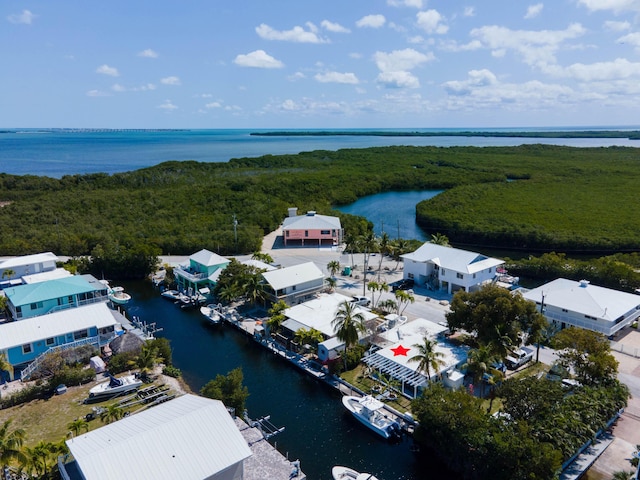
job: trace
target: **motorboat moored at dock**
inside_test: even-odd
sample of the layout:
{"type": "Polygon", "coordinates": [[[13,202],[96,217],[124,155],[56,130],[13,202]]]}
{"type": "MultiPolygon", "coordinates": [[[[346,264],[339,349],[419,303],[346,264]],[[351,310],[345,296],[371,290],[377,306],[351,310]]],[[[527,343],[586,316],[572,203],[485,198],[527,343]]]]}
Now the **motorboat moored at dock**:
{"type": "Polygon", "coordinates": [[[220,305],[211,304],[200,308],[200,312],[206,317],[209,323],[216,325],[220,323],[222,319],[221,318],[219,308],[220,310],[220,305]]]}
{"type": "Polygon", "coordinates": [[[179,295],[181,293],[176,290],[171,289],[167,289],[167,290],[162,291],[161,296],[172,301],[176,301],[180,299],[179,295]]]}
{"type": "Polygon", "coordinates": [[[360,422],[386,439],[390,439],[400,436],[401,430],[399,423],[381,412],[384,406],[382,402],[369,395],[363,397],[351,396],[347,395],[342,397],[343,404],[352,414],[360,422]]]}
{"type": "Polygon", "coordinates": [[[374,475],[367,473],[361,473],[348,467],[342,466],[334,466],[332,469],[332,476],[334,480],[379,480],[374,475]]]}
{"type": "Polygon", "coordinates": [[[121,305],[128,303],[131,299],[131,295],[127,294],[124,290],[124,288],[120,286],[117,286],[110,289],[108,294],[108,298],[114,303],[121,305]]]}

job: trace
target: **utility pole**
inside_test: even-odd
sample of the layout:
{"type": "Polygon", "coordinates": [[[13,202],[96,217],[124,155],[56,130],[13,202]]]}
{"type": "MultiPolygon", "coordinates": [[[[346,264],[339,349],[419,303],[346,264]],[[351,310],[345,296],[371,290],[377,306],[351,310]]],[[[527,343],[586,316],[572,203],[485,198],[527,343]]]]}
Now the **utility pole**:
{"type": "Polygon", "coordinates": [[[238,247],[237,228],[238,222],[236,216],[236,214],[233,214],[233,224],[234,234],[235,248],[235,252],[237,255],[238,247]]]}

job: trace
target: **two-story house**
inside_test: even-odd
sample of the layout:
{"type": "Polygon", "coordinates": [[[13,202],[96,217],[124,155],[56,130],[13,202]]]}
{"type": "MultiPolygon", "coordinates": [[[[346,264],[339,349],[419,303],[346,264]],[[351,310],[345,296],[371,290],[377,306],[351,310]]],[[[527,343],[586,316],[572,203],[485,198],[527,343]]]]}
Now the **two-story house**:
{"type": "Polygon", "coordinates": [[[324,273],[312,262],[309,262],[301,264],[261,273],[266,285],[266,290],[269,300],[275,302],[282,300],[289,305],[299,303],[312,297],[324,289],[324,273]]]}
{"type": "Polygon", "coordinates": [[[205,249],[204,249],[190,256],[188,264],[175,267],[173,271],[177,285],[179,290],[185,292],[192,292],[189,294],[195,294],[199,291],[206,288],[212,288],[217,282],[219,276],[222,271],[230,262],[230,260],[205,249]]]}
{"type": "Polygon", "coordinates": [[[339,217],[328,216],[318,214],[314,211],[310,211],[305,215],[296,215],[297,208],[290,208],[288,217],[284,220],[282,228],[283,232],[283,242],[285,247],[291,245],[310,246],[323,246],[321,245],[336,246],[342,242],[343,236],[343,231],[339,217]]]}

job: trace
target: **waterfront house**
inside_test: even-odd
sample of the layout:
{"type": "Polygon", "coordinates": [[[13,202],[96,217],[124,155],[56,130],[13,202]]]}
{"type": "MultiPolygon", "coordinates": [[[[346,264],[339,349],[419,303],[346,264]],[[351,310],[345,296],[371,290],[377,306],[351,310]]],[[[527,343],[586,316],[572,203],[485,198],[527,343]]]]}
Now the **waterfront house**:
{"type": "MultiPolygon", "coordinates": [[[[336,332],[332,324],[340,305],[345,302],[349,302],[354,299],[338,293],[328,294],[324,293],[311,300],[291,307],[283,311],[285,319],[282,324],[284,337],[292,339],[300,328],[304,328],[308,330],[313,329],[320,331],[326,340],[336,337],[336,332]]],[[[355,306],[354,312],[362,314],[366,324],[378,318],[378,315],[361,306],[355,306]]],[[[340,348],[339,344],[330,344],[331,348],[340,348]]],[[[369,334],[364,333],[361,338],[365,338],[369,334]]]]}
{"type": "Polygon", "coordinates": [[[0,262],[0,288],[6,288],[15,285],[23,284],[22,277],[48,272],[52,272],[57,270],[56,263],[59,260],[57,256],[51,252],[45,252],[43,253],[20,256],[8,259],[0,262]]]}
{"type": "MultiPolygon", "coordinates": [[[[200,480],[242,480],[246,478],[255,478],[245,474],[245,463],[252,455],[252,451],[224,404],[220,401],[187,394],[65,441],[72,456],[61,466],[63,478],[81,478],[85,480],[107,480],[125,478],[140,480],[173,480],[177,479],[200,480]]],[[[266,475],[269,470],[268,465],[262,472],[262,478],[277,478],[266,475]]]]}
{"type": "Polygon", "coordinates": [[[416,398],[420,393],[430,382],[447,380],[449,372],[455,371],[465,363],[467,359],[468,347],[452,345],[443,335],[448,328],[422,318],[419,318],[388,330],[380,335],[386,340],[386,346],[366,356],[363,360],[368,367],[379,374],[388,375],[398,383],[403,394],[411,398],[416,398]],[[416,346],[424,344],[425,337],[438,340],[434,350],[444,355],[440,359],[444,362],[436,369],[430,371],[430,378],[428,378],[426,372],[418,370],[419,362],[410,360],[419,352],[416,346]]]}
{"type": "Polygon", "coordinates": [[[13,320],[21,320],[58,311],[95,303],[108,302],[108,287],[91,275],[80,275],[29,284],[11,287],[4,290],[7,298],[7,306],[13,320]]]}
{"type": "Polygon", "coordinates": [[[505,263],[502,260],[486,256],[482,254],[427,242],[415,251],[401,256],[404,262],[403,273],[404,279],[411,280],[417,284],[436,290],[445,289],[450,294],[458,290],[469,292],[477,290],[485,283],[495,281],[498,268],[505,263]]]}
{"type": "Polygon", "coordinates": [[[323,290],[324,286],[324,273],[312,262],[305,263],[279,269],[263,272],[262,276],[267,285],[265,290],[270,301],[275,302],[282,300],[289,305],[300,303],[312,297],[323,290]]]}
{"type": "MultiPolygon", "coordinates": [[[[205,289],[211,289],[217,282],[219,276],[222,271],[230,262],[230,260],[203,248],[202,250],[190,256],[188,264],[175,267],[173,271],[179,291],[189,292],[192,296],[205,289]]],[[[200,293],[209,293],[206,290],[200,293]]]]}
{"type": "Polygon", "coordinates": [[[526,291],[522,288],[520,291],[524,298],[536,303],[549,322],[560,328],[571,326],[592,330],[610,336],[637,320],[640,316],[640,295],[623,292],[591,284],[587,280],[577,281],[560,278],[534,289],[526,291]]]}
{"type": "Polygon", "coordinates": [[[284,246],[298,245],[303,246],[337,246],[342,242],[343,236],[343,231],[339,217],[328,216],[318,214],[314,211],[310,211],[303,215],[297,215],[297,208],[289,208],[289,215],[284,221],[282,226],[284,246]]]}
{"type": "Polygon", "coordinates": [[[115,336],[120,327],[116,319],[106,303],[97,303],[76,308],[63,310],[43,316],[32,317],[19,321],[0,324],[0,353],[4,354],[11,368],[9,372],[11,379],[20,378],[22,370],[44,353],[52,349],[64,349],[89,344],[94,345],[97,349],[109,343],[115,336]]]}

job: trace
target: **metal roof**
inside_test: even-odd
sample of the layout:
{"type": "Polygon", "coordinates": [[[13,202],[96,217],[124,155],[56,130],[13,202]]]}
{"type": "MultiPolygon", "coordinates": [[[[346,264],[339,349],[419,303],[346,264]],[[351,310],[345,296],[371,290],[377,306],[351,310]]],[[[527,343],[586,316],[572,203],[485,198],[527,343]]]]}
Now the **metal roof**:
{"type": "Polygon", "coordinates": [[[0,325],[0,350],[5,350],[9,348],[63,335],[72,332],[86,329],[91,327],[102,328],[117,325],[117,321],[105,303],[98,303],[80,307],[67,309],[46,315],[39,316],[0,325]]]}
{"type": "Polygon", "coordinates": [[[305,263],[261,273],[263,277],[272,288],[277,291],[289,287],[305,283],[324,279],[324,273],[312,262],[305,263]]]}
{"type": "Polygon", "coordinates": [[[304,230],[341,229],[341,223],[339,217],[338,217],[307,213],[307,214],[298,216],[285,218],[283,222],[283,230],[291,230],[289,229],[304,230]]]}
{"type": "Polygon", "coordinates": [[[20,266],[24,266],[51,261],[57,262],[59,260],[57,256],[51,252],[45,252],[36,254],[20,256],[8,259],[0,263],[0,271],[8,268],[12,268],[20,266]]]}
{"type": "Polygon", "coordinates": [[[98,282],[95,278],[89,275],[82,275],[56,279],[32,284],[22,285],[6,289],[5,292],[8,299],[14,306],[19,306],[79,294],[106,290],[106,287],[98,282]]]}
{"type": "Polygon", "coordinates": [[[203,248],[202,250],[194,254],[189,257],[190,260],[198,263],[205,266],[210,266],[226,264],[230,263],[230,260],[217,254],[203,248]]]}
{"type": "Polygon", "coordinates": [[[640,309],[640,296],[633,294],[594,285],[584,281],[581,282],[560,278],[541,286],[523,293],[523,297],[531,301],[541,303],[543,294],[545,305],[559,308],[611,322],[635,309],[640,309]]]}
{"type": "Polygon", "coordinates": [[[415,251],[401,256],[404,259],[422,263],[430,261],[441,268],[451,270],[462,273],[475,273],[493,267],[504,264],[503,260],[485,256],[485,255],[478,253],[435,244],[427,242],[415,251]]]}
{"type": "Polygon", "coordinates": [[[222,402],[193,395],[187,394],[66,441],[67,446],[77,462],[86,480],[119,480],[125,478],[140,480],[199,480],[209,478],[251,456],[252,452],[222,402]]]}
{"type": "Polygon", "coordinates": [[[56,268],[55,270],[27,275],[22,276],[22,279],[25,284],[29,284],[36,283],[62,278],[66,278],[72,276],[71,272],[63,268],[56,268]]]}

